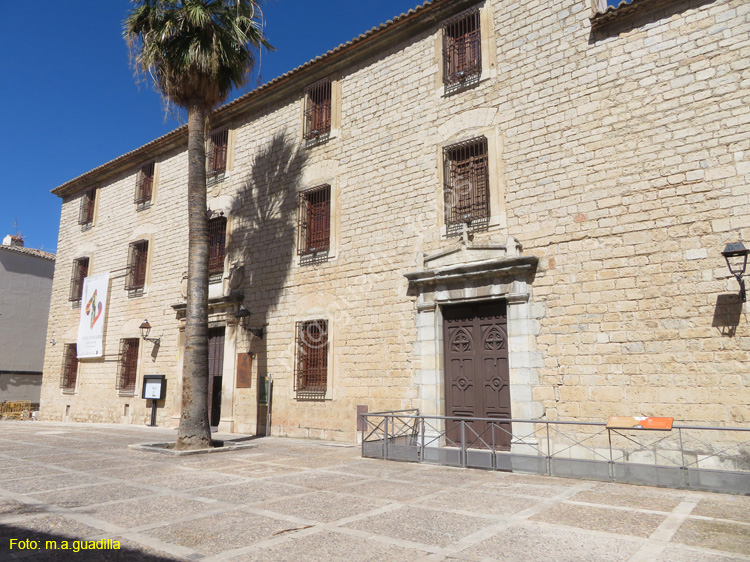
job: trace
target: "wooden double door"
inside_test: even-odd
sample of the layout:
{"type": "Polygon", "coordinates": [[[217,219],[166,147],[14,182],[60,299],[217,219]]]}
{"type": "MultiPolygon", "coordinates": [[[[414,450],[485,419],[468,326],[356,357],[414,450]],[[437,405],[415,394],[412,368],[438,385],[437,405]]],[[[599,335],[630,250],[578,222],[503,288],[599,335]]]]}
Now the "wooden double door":
{"type": "MultiPolygon", "coordinates": [[[[448,443],[459,447],[462,443],[460,418],[488,418],[500,420],[511,418],[511,402],[509,380],[507,318],[507,307],[505,301],[447,306],[443,308],[444,328],[444,356],[446,416],[456,418],[446,422],[448,443]]],[[[502,450],[510,450],[512,431],[511,422],[489,422],[470,421],[465,424],[464,438],[467,447],[480,448],[492,447],[502,450]]]]}

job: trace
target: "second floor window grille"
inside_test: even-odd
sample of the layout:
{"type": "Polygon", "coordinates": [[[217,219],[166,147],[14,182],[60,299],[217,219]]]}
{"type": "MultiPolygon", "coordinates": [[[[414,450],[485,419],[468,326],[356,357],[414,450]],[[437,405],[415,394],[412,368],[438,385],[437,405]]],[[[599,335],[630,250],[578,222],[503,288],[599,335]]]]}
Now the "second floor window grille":
{"type": "Polygon", "coordinates": [[[224,216],[213,218],[208,221],[209,239],[209,274],[223,273],[224,268],[224,264],[226,241],[226,230],[227,220],[224,216]]]}
{"type": "Polygon", "coordinates": [[[140,240],[130,244],[129,249],[127,272],[126,289],[130,291],[137,291],[142,290],[145,286],[147,260],[148,256],[148,240],[140,240]]]}
{"type": "Polygon", "coordinates": [[[324,140],[329,135],[331,128],[332,88],[330,79],[324,79],[306,88],[305,93],[305,119],[304,136],[305,140],[324,140]]]}
{"type": "Polygon", "coordinates": [[[64,347],[63,356],[62,375],[61,373],[60,387],[65,390],[71,391],[75,389],[77,377],[78,362],[77,355],[77,344],[66,344],[64,347]]]}
{"type": "Polygon", "coordinates": [[[298,232],[299,237],[298,244],[298,254],[302,256],[319,255],[325,258],[330,246],[331,216],[331,190],[330,185],[325,184],[300,193],[299,217],[298,232]]]}
{"type": "Polygon", "coordinates": [[[85,192],[82,198],[79,213],[79,218],[78,222],[82,227],[83,231],[91,227],[93,223],[97,192],[97,188],[93,188],[85,192]]]}
{"type": "Polygon", "coordinates": [[[489,189],[488,156],[487,140],[484,136],[456,144],[444,148],[444,175],[445,221],[449,232],[460,232],[462,224],[467,224],[473,228],[484,225],[488,222],[490,214],[488,193],[489,189]]]}
{"type": "Polygon", "coordinates": [[[138,174],[137,179],[135,202],[137,204],[139,209],[144,208],[150,205],[152,197],[154,180],[155,164],[154,162],[149,162],[141,167],[138,174]]]}
{"type": "Polygon", "coordinates": [[[84,257],[74,260],[71,278],[71,282],[69,300],[74,302],[77,301],[81,301],[82,297],[84,279],[88,276],[89,264],[89,257],[84,257]]]}
{"type": "Polygon", "coordinates": [[[221,129],[210,134],[210,139],[208,155],[207,177],[211,180],[217,181],[225,174],[227,165],[228,143],[228,129],[221,129]]]}
{"type": "Polygon", "coordinates": [[[295,390],[298,397],[321,397],[325,395],[327,387],[328,343],[328,320],[321,319],[300,322],[296,322],[296,356],[295,379],[295,390]]]}
{"type": "Polygon", "coordinates": [[[476,8],[457,15],[445,22],[443,26],[443,80],[446,86],[461,84],[478,78],[481,73],[482,65],[481,50],[480,11],[476,8]]]}
{"type": "Polygon", "coordinates": [[[117,389],[122,393],[133,393],[135,390],[139,343],[139,338],[120,339],[119,370],[118,368],[117,389]]]}

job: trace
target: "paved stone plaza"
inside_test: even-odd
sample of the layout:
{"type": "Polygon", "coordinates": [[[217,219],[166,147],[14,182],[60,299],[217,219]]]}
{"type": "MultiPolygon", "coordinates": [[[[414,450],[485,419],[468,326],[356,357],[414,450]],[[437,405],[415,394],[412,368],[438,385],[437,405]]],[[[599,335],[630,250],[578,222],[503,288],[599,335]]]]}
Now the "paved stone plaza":
{"type": "Polygon", "coordinates": [[[279,438],[258,438],[256,448],[216,454],[175,457],[129,449],[129,444],[174,440],[175,430],[127,426],[33,422],[0,422],[0,560],[139,560],[323,561],[500,560],[533,561],[613,561],[714,562],[750,559],[750,497],[715,494],[362,459],[357,446],[279,438]],[[119,540],[122,550],[45,551],[46,541],[108,540],[119,540]],[[40,550],[9,550],[10,540],[38,539],[40,550]]]}

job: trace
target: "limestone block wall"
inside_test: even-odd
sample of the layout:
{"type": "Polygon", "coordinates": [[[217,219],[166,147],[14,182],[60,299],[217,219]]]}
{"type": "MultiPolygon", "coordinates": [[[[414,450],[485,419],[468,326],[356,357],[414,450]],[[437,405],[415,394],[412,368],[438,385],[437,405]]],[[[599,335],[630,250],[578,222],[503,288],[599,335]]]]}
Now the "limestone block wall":
{"type": "Polygon", "coordinates": [[[741,424],[750,420],[747,397],[750,327],[736,300],[726,308],[717,297],[738,292],[720,253],[726,243],[750,237],[750,175],[749,100],[750,89],[750,6],[742,1],[671,3],[675,13],[666,17],[636,20],[637,27],[592,42],[586,3],[530,1],[521,9],[506,9],[497,3],[498,55],[498,103],[503,113],[510,232],[531,252],[541,257],[543,267],[534,284],[534,299],[545,307],[537,344],[545,359],[535,394],[549,418],[599,420],[613,414],[673,416],[681,422],[741,424]]]}

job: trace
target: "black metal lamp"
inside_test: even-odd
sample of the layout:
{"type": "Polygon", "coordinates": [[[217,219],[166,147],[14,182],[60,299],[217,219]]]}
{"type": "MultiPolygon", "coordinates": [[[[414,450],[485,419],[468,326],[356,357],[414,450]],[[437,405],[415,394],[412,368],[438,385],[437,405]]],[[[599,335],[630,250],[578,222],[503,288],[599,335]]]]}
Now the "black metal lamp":
{"type": "Polygon", "coordinates": [[[238,323],[242,328],[251,333],[260,339],[262,339],[265,331],[263,325],[259,328],[254,328],[249,326],[249,322],[251,314],[243,305],[240,305],[235,315],[238,323]]]}
{"type": "Polygon", "coordinates": [[[157,346],[161,345],[160,344],[160,338],[150,338],[148,337],[152,328],[150,324],[146,318],[139,327],[142,339],[145,341],[149,341],[153,343],[157,346]]]}
{"type": "Polygon", "coordinates": [[[737,280],[740,286],[740,298],[741,302],[746,302],[746,290],[744,280],[742,277],[746,270],[749,251],[741,242],[727,244],[725,248],[721,253],[725,258],[730,272],[737,280]]]}

